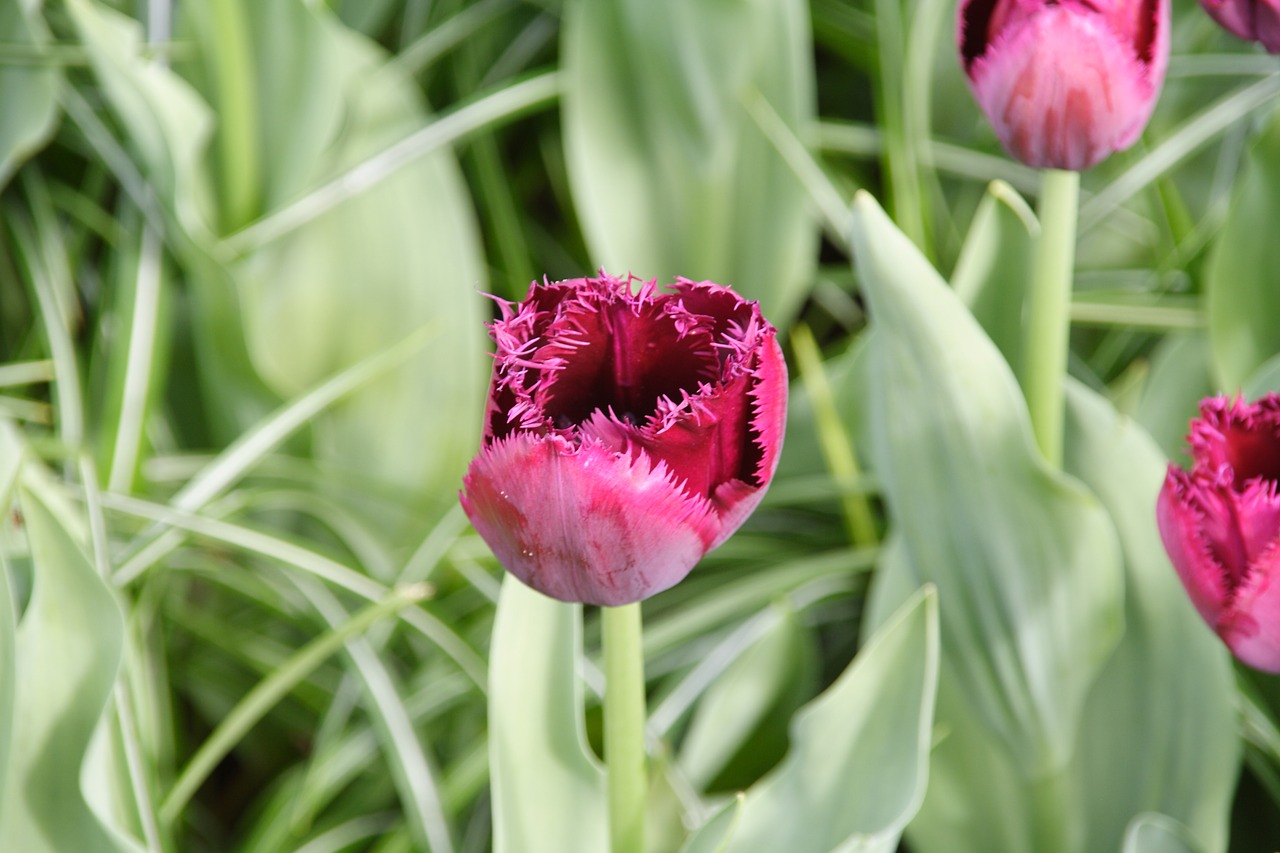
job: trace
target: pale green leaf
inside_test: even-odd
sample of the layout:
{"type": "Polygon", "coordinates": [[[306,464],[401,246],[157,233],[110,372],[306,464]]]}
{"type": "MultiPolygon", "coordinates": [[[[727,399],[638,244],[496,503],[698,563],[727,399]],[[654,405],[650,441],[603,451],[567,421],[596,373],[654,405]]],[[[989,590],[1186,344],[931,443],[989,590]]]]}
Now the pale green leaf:
{"type": "Polygon", "coordinates": [[[808,194],[742,105],[745,92],[756,89],[793,133],[802,136],[814,116],[813,76],[807,4],[798,0],[753,0],[728,4],[719,0],[576,0],[566,6],[561,63],[566,77],[563,111],[567,164],[575,203],[593,260],[613,272],[669,281],[678,275],[716,280],[762,302],[766,315],[781,327],[795,314],[810,282],[819,228],[808,212],[808,194]]]}
{"type": "Polygon", "coordinates": [[[81,768],[95,728],[104,713],[121,656],[124,626],[119,604],[82,549],[74,532],[79,522],[70,520],[66,506],[51,500],[47,487],[31,476],[18,491],[35,574],[32,597],[19,625],[16,649],[16,706],[6,788],[8,793],[0,807],[0,848],[27,853],[116,850],[112,837],[97,820],[81,791],[81,768]]]}
{"type": "MultiPolygon", "coordinates": [[[[726,848],[731,853],[816,853],[895,850],[902,830],[918,808],[926,788],[939,654],[937,599],[931,588],[917,592],[870,640],[836,682],[797,714],[792,726],[792,748],[783,764],[749,790],[726,848]]],[[[705,831],[714,835],[724,830],[716,820],[705,831]]]]}
{"type": "Polygon", "coordinates": [[[921,580],[937,584],[942,615],[944,667],[953,670],[988,726],[1011,748],[1029,777],[1061,769],[1070,756],[1086,694],[1122,631],[1122,578],[1115,532],[1101,506],[1079,483],[1047,467],[1032,441],[1025,403],[1009,367],[958,298],[870,197],[861,193],[854,204],[853,246],[876,333],[868,347],[870,385],[864,407],[871,429],[874,462],[893,516],[921,580]]]}
{"type": "MultiPolygon", "coordinates": [[[[1150,356],[1150,369],[1134,417],[1167,456],[1174,459],[1182,458],[1190,419],[1197,415],[1200,400],[1213,394],[1215,390],[1210,368],[1210,350],[1208,338],[1203,331],[1168,334],[1157,346],[1150,356]]],[[[1280,374],[1277,374],[1276,390],[1280,390],[1280,374]]],[[[1275,364],[1280,368],[1280,359],[1275,364]]]]}
{"type": "Polygon", "coordinates": [[[1280,267],[1280,241],[1274,239],[1274,223],[1280,220],[1280,111],[1275,112],[1263,131],[1253,141],[1237,175],[1227,216],[1214,246],[1206,272],[1206,304],[1215,371],[1220,387],[1235,392],[1258,367],[1280,351],[1280,325],[1274,321],[1280,314],[1280,288],[1275,287],[1273,271],[1280,267]]]}
{"type": "MultiPolygon", "coordinates": [[[[21,163],[43,146],[54,130],[58,116],[58,91],[63,81],[63,75],[52,59],[33,56],[27,63],[0,63],[0,189],[4,186],[21,163]]],[[[40,3],[36,0],[10,0],[0,6],[0,43],[13,46],[35,47],[49,42],[48,35],[38,15],[40,3]]]]}
{"type": "Polygon", "coordinates": [[[526,587],[510,576],[504,579],[496,616],[490,655],[489,705],[489,739],[494,848],[497,853],[597,853],[608,848],[605,775],[586,743],[582,717],[583,690],[578,675],[581,659],[581,606],[557,602],[526,587]]]}
{"type": "MultiPolygon", "coordinates": [[[[16,669],[15,647],[16,641],[16,615],[14,598],[4,548],[0,548],[0,817],[4,815],[8,777],[5,768],[9,767],[16,702],[15,687],[16,669]]],[[[19,433],[8,420],[0,419],[0,528],[7,536],[10,524],[8,516],[15,497],[14,491],[25,454],[25,448],[19,433]]]]}
{"type": "Polygon", "coordinates": [[[1157,814],[1144,814],[1134,819],[1125,836],[1122,853],[1203,853],[1204,849],[1192,835],[1187,828],[1163,815],[1157,814]]]}
{"type": "Polygon", "coordinates": [[[973,218],[951,278],[953,288],[1000,351],[1016,376],[1020,373],[1026,289],[1031,279],[1033,253],[1040,229],[1035,214],[1013,188],[1000,180],[990,184],[973,218]]]}

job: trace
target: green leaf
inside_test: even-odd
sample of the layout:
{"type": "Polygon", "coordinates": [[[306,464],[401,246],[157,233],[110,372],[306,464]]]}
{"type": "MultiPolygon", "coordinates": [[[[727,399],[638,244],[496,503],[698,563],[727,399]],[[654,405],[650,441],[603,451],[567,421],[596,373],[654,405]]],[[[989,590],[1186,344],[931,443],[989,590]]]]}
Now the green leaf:
{"type": "MultiPolygon", "coordinates": [[[[16,675],[16,610],[4,548],[0,548],[0,818],[4,813],[8,776],[4,769],[9,767],[16,705],[15,683],[16,675]]],[[[10,524],[8,516],[15,496],[14,491],[25,453],[25,448],[18,432],[9,421],[0,418],[0,528],[7,536],[10,524]]]]}
{"type": "MultiPolygon", "coordinates": [[[[470,201],[451,151],[440,150],[407,164],[396,174],[249,253],[231,268],[238,290],[248,350],[257,372],[286,400],[430,322],[439,334],[405,367],[370,384],[316,420],[317,457],[423,494],[426,489],[453,489],[475,447],[474,433],[464,426],[480,424],[486,363],[480,291],[485,287],[485,266],[470,201]]],[[[286,0],[245,4],[260,86],[258,101],[266,182],[261,194],[269,211],[376,156],[429,121],[412,82],[386,71],[385,56],[375,44],[344,27],[323,6],[286,0]]]]}
{"type": "Polygon", "coordinates": [[[944,281],[868,195],[862,193],[854,203],[853,246],[876,333],[868,346],[870,385],[864,407],[871,429],[874,458],[896,526],[901,530],[920,580],[937,584],[942,612],[944,667],[953,671],[986,724],[1008,745],[1030,778],[1059,770],[1069,759],[1085,696],[1120,635],[1122,624],[1122,577],[1114,529],[1098,501],[1077,482],[1047,467],[1033,444],[1024,400],[1006,362],[944,281]]]}
{"type": "Polygon", "coordinates": [[[679,275],[717,280],[758,301],[776,325],[785,326],[797,311],[811,279],[819,230],[809,213],[807,192],[743,107],[742,97],[756,88],[794,134],[802,136],[814,118],[813,75],[807,4],[798,0],[755,0],[730,4],[717,0],[576,0],[566,7],[561,64],[566,76],[563,111],[567,164],[575,204],[594,261],[615,272],[668,281],[679,275]]]}
{"type": "Polygon", "coordinates": [[[1126,565],[1125,634],[1090,695],[1082,721],[1077,773],[1086,811],[1087,840],[1083,850],[1113,850],[1127,823],[1139,812],[1160,812],[1190,827],[1211,853],[1226,850],[1232,795],[1242,760],[1236,722],[1234,678],[1229,654],[1195,612],[1167,558],[1154,521],[1156,499],[1164,477],[1166,460],[1139,426],[1118,416],[1108,402],[1074,381],[1068,387],[1066,467],[1092,489],[1108,511],[1118,531],[1126,565]]]}
{"type": "MultiPolygon", "coordinates": [[[[797,714],[792,727],[792,748],[783,764],[749,790],[726,849],[730,853],[828,853],[835,850],[895,851],[902,831],[919,806],[926,787],[939,653],[937,597],[928,587],[916,593],[862,649],[834,684],[797,714]]],[[[689,849],[716,849],[700,836],[722,832],[724,820],[714,820],[694,837],[689,849]]]]}
{"type": "Polygon", "coordinates": [[[120,661],[124,629],[123,617],[114,596],[83,551],[73,530],[79,525],[35,477],[26,477],[19,493],[35,576],[32,596],[18,628],[16,647],[16,702],[12,745],[7,768],[6,796],[0,806],[0,848],[35,853],[77,850],[102,851],[117,849],[112,837],[96,819],[81,790],[82,767],[92,734],[104,712],[120,661]]]}
{"type": "Polygon", "coordinates": [[[1027,286],[1031,279],[1034,250],[1040,229],[1035,214],[1013,188],[1001,181],[994,181],[988,187],[975,213],[951,278],[951,285],[1001,353],[1016,376],[1020,374],[1023,339],[1023,315],[1027,286]]]}
{"type": "Polygon", "coordinates": [[[1280,241],[1274,240],[1274,223],[1280,220],[1280,111],[1274,112],[1265,129],[1253,141],[1238,172],[1228,212],[1213,249],[1206,273],[1206,304],[1216,377],[1223,390],[1234,391],[1266,360],[1280,352],[1280,326],[1274,320],[1280,313],[1280,288],[1276,288],[1272,272],[1280,266],[1280,241]]]}
{"type": "Polygon", "coordinates": [[[509,576],[504,579],[495,620],[490,657],[489,708],[489,743],[494,845],[495,853],[596,853],[608,847],[605,775],[586,743],[583,721],[582,687],[578,675],[581,653],[581,606],[557,602],[531,590],[509,576]]]}
{"type": "MultiPolygon", "coordinates": [[[[1199,401],[1214,394],[1215,390],[1210,372],[1210,350],[1208,338],[1203,331],[1167,334],[1153,352],[1150,359],[1151,368],[1144,387],[1134,417],[1169,458],[1178,459],[1185,453],[1185,442],[1190,418],[1197,416],[1199,401]]],[[[1275,388],[1280,391],[1280,376],[1275,388]]]]}
{"type": "Polygon", "coordinates": [[[1122,853],[1203,853],[1204,849],[1185,827],[1163,815],[1157,814],[1144,814],[1134,819],[1125,836],[1122,853]]]}
{"type": "MultiPolygon", "coordinates": [[[[4,186],[22,162],[44,145],[55,129],[58,116],[58,92],[64,76],[51,58],[34,55],[28,62],[0,63],[0,189],[4,186]]],[[[48,35],[37,13],[40,4],[31,0],[15,0],[0,5],[0,44],[10,47],[19,46],[37,48],[49,42],[48,35]]]]}

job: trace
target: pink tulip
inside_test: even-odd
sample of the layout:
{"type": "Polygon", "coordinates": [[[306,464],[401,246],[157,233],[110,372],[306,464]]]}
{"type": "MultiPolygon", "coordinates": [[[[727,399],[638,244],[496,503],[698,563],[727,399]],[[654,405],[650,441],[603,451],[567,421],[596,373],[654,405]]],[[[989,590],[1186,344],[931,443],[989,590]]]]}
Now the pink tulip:
{"type": "Polygon", "coordinates": [[[1158,526],[1167,551],[1196,609],[1243,663],[1270,672],[1280,672],[1280,493],[1280,396],[1271,394],[1252,404],[1215,397],[1201,403],[1201,417],[1192,421],[1189,441],[1194,465],[1190,472],[1171,465],[1157,503],[1158,526]]]}
{"type": "Polygon", "coordinates": [[[1241,39],[1260,42],[1270,54],[1280,53],[1280,2],[1276,0],[1200,0],[1202,6],[1219,25],[1241,39]]]}
{"type": "Polygon", "coordinates": [[[776,467],[785,425],[788,374],[774,331],[757,307],[721,285],[680,279],[665,293],[652,282],[617,279],[602,273],[600,278],[533,284],[522,304],[500,302],[502,317],[489,327],[497,348],[481,448],[464,478],[463,509],[504,567],[532,588],[559,600],[613,606],[644,600],[682,580],[703,555],[729,537],[759,503],[776,467]]]}
{"type": "Polygon", "coordinates": [[[1169,56],[1170,0],[961,0],[959,12],[959,50],[972,91],[1007,151],[1032,167],[1082,171],[1134,143],[1144,130],[1162,86],[1169,56]]]}

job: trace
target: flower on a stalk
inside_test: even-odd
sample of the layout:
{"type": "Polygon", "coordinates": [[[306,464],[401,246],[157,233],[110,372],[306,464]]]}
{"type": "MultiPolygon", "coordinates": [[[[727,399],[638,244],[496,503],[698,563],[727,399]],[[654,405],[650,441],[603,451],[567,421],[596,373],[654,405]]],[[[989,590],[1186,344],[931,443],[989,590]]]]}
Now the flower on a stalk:
{"type": "Polygon", "coordinates": [[[1130,147],[1142,133],[1162,87],[1169,54],[1170,0],[960,0],[958,34],[960,57],[972,91],[1006,150],[1028,166],[1081,171],[1098,163],[1111,153],[1130,147]]]}
{"type": "Polygon", "coordinates": [[[1202,401],[1200,418],[1193,420],[1188,439],[1194,463],[1190,472],[1171,464],[1158,500],[1157,521],[1166,549],[1195,608],[1240,660],[1263,671],[1280,672],[1280,493],[1280,395],[1270,394],[1251,404],[1219,397],[1202,401]]]}
{"type": "Polygon", "coordinates": [[[759,503],[776,467],[783,437],[787,398],[787,372],[774,330],[757,307],[723,285],[679,279],[666,293],[651,282],[613,278],[602,272],[599,278],[533,283],[523,303],[500,302],[502,317],[489,326],[496,350],[481,449],[466,473],[461,501],[465,512],[505,568],[530,587],[559,600],[613,606],[642,600],[681,581],[706,552],[727,540],[759,503]]]}
{"type": "Polygon", "coordinates": [[[1275,0],[1200,0],[1201,5],[1220,26],[1241,39],[1260,42],[1270,54],[1280,53],[1280,4],[1275,0]]]}

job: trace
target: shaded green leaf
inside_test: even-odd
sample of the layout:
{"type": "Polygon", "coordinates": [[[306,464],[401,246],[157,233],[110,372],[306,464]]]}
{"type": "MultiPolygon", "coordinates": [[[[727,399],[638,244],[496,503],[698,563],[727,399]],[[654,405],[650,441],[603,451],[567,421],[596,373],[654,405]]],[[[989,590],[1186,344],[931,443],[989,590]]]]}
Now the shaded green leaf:
{"type": "Polygon", "coordinates": [[[1165,816],[1157,814],[1144,814],[1134,819],[1125,837],[1122,853],[1202,853],[1203,849],[1187,829],[1183,826],[1165,816]]]}
{"type": "Polygon", "coordinates": [[[531,590],[508,575],[503,582],[492,639],[489,690],[489,750],[495,851],[526,853],[596,853],[609,847],[604,772],[587,747],[582,717],[582,687],[578,677],[581,654],[581,606],[557,602],[531,590]]]}
{"type": "Polygon", "coordinates": [[[766,315],[784,327],[799,307],[811,277],[818,230],[807,209],[807,193],[741,104],[747,90],[757,89],[794,134],[802,136],[815,114],[807,5],[799,0],[758,0],[728,4],[717,0],[609,0],[602,2],[575,1],[566,8],[561,63],[566,77],[563,112],[567,165],[576,207],[594,261],[612,271],[669,281],[678,276],[714,279],[762,302],[766,315]]]}
{"type": "Polygon", "coordinates": [[[859,194],[854,207],[853,246],[876,333],[868,346],[870,381],[865,408],[871,429],[874,458],[893,516],[921,580],[937,584],[942,612],[944,667],[952,669],[989,728],[1006,742],[1029,777],[1061,769],[1070,756],[1084,698],[1120,634],[1122,623],[1122,577],[1114,530],[1101,506],[1079,483],[1049,468],[1033,445],[1024,401],[1007,364],[956,296],[868,194],[859,194]]]}
{"type": "Polygon", "coordinates": [[[1213,249],[1206,272],[1206,304],[1216,377],[1223,390],[1234,391],[1266,360],[1280,352],[1280,325],[1274,321],[1280,314],[1280,288],[1275,287],[1273,272],[1280,267],[1280,242],[1274,239],[1274,223],[1280,220],[1280,111],[1275,111],[1261,134],[1256,136],[1237,174],[1229,210],[1213,249]]]}
{"type": "MultiPolygon", "coordinates": [[[[725,850],[735,853],[777,853],[828,853],[835,850],[894,852],[903,829],[919,807],[927,783],[938,660],[937,598],[930,588],[916,593],[871,639],[835,683],[796,715],[792,731],[792,748],[783,764],[749,790],[725,850]]],[[[703,830],[713,837],[723,829],[723,815],[703,830]]],[[[692,845],[707,844],[695,835],[692,845]]],[[[716,849],[698,846],[689,849],[716,849]]]]}
{"type": "MultiPolygon", "coordinates": [[[[1200,400],[1213,394],[1215,390],[1211,374],[1209,341],[1204,331],[1167,334],[1153,352],[1150,359],[1151,367],[1134,415],[1135,419],[1149,434],[1166,456],[1177,460],[1184,452],[1189,420],[1197,415],[1200,400]]],[[[1280,391],[1280,378],[1275,387],[1280,391]]]]}
{"type": "MultiPolygon", "coordinates": [[[[4,186],[15,171],[30,155],[42,147],[54,130],[58,116],[58,91],[63,81],[63,74],[51,59],[33,56],[27,63],[0,63],[0,189],[4,186]]],[[[48,42],[48,35],[37,13],[40,4],[31,0],[12,0],[0,6],[0,42],[10,46],[38,47],[48,42]]]]}

